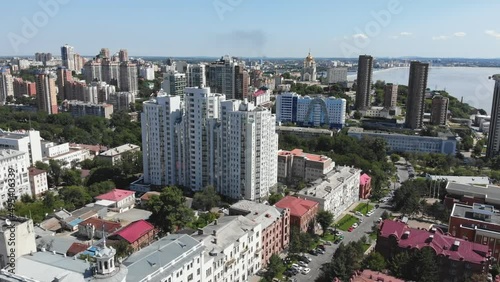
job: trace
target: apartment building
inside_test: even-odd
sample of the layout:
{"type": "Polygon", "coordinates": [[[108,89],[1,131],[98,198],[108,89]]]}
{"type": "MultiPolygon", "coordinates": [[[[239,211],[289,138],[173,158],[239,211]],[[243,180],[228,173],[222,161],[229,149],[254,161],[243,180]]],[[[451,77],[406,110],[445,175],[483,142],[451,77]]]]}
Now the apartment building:
{"type": "Polygon", "coordinates": [[[291,151],[281,150],[278,151],[278,181],[285,183],[295,182],[301,181],[310,182],[323,177],[335,167],[335,162],[333,162],[331,158],[321,155],[305,153],[302,149],[295,149],[291,151]]]}
{"type": "Polygon", "coordinates": [[[4,209],[9,201],[15,200],[19,200],[23,194],[32,195],[29,179],[29,173],[26,159],[28,158],[28,153],[9,149],[0,149],[0,171],[3,173],[0,173],[0,209],[4,209]],[[11,182],[12,177],[10,169],[13,169],[13,177],[16,182],[11,182]],[[8,185],[11,183],[15,183],[14,190],[8,185]]]}
{"type": "Polygon", "coordinates": [[[28,157],[25,159],[27,167],[34,166],[37,161],[42,161],[43,156],[42,153],[40,132],[33,130],[26,131],[22,130],[16,131],[5,131],[0,129],[0,149],[10,149],[28,153],[28,157]]]}
{"type": "Polygon", "coordinates": [[[31,193],[33,197],[39,197],[48,190],[47,173],[46,171],[38,169],[34,167],[30,167],[32,168],[29,168],[29,180],[31,189],[31,193]]]}
{"type": "Polygon", "coordinates": [[[123,154],[135,152],[139,152],[140,151],[140,147],[136,145],[132,144],[125,144],[120,146],[119,146],[108,150],[103,152],[98,155],[98,158],[104,161],[108,162],[112,165],[114,165],[118,163],[121,159],[123,154]]]}

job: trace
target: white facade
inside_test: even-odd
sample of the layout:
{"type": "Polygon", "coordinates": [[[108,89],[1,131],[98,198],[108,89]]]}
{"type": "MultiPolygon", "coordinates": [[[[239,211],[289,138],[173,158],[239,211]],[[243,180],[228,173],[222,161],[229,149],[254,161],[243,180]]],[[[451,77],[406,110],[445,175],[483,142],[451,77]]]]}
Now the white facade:
{"type": "Polygon", "coordinates": [[[186,74],[182,73],[174,72],[167,72],[163,74],[163,80],[161,86],[163,90],[164,91],[169,95],[177,95],[183,97],[184,95],[184,87],[185,89],[187,84],[186,79],[186,74]]]}
{"type": "Polygon", "coordinates": [[[0,209],[7,208],[7,202],[14,197],[17,201],[24,194],[32,195],[31,190],[28,167],[26,159],[28,158],[28,153],[9,149],[0,149],[0,209]],[[15,183],[14,191],[12,191],[12,187],[9,192],[9,183],[14,183],[15,183]],[[13,178],[11,175],[11,171],[8,170],[13,168],[13,178]],[[8,179],[15,179],[15,182],[14,182],[8,179]]]}
{"type": "Polygon", "coordinates": [[[5,104],[8,96],[14,96],[13,79],[12,75],[4,69],[0,68],[0,105],[5,104]]]}
{"type": "Polygon", "coordinates": [[[61,162],[63,168],[70,168],[74,164],[78,163],[84,160],[92,158],[88,149],[80,148],[70,148],[69,143],[57,144],[50,142],[42,142],[43,162],[47,163],[51,160],[56,160],[61,162]]]}
{"type": "Polygon", "coordinates": [[[176,157],[177,153],[175,133],[175,126],[180,122],[181,116],[181,103],[180,96],[167,96],[164,92],[160,92],[156,98],[143,103],[143,111],[141,115],[143,162],[144,182],[149,184],[165,186],[177,184],[177,166],[176,157]]]}
{"type": "Polygon", "coordinates": [[[187,87],[198,87],[207,85],[206,80],[206,68],[204,64],[188,64],[187,67],[186,77],[187,81],[187,87]]]}
{"type": "Polygon", "coordinates": [[[42,161],[42,153],[40,132],[35,130],[25,131],[18,131],[14,132],[4,131],[0,129],[0,149],[10,149],[28,153],[28,157],[25,159],[27,167],[34,165],[38,161],[42,161]]]}
{"type": "MultiPolygon", "coordinates": [[[[35,238],[35,234],[33,222],[31,219],[23,218],[9,218],[11,228],[9,228],[5,218],[1,218],[0,221],[1,226],[0,239],[0,265],[3,269],[9,261],[8,257],[13,255],[16,260],[21,256],[28,254],[37,250],[35,238]]],[[[10,267],[5,268],[8,270],[13,269],[10,267]]]]}
{"type": "Polygon", "coordinates": [[[29,169],[29,179],[31,188],[32,196],[37,197],[41,195],[48,190],[47,173],[46,171],[37,169],[33,167],[29,169]]]}
{"type": "Polygon", "coordinates": [[[234,199],[258,200],[268,196],[270,188],[277,184],[277,160],[275,156],[278,150],[278,136],[275,129],[275,117],[269,110],[259,107],[255,108],[251,103],[235,100],[221,102],[221,109],[220,144],[218,149],[221,153],[216,171],[220,173],[217,186],[220,193],[234,199]]]}
{"type": "Polygon", "coordinates": [[[179,172],[179,184],[189,187],[193,190],[198,191],[213,183],[212,177],[214,177],[214,161],[213,156],[214,148],[211,141],[214,137],[213,128],[215,124],[215,120],[219,118],[221,102],[225,100],[225,96],[221,94],[212,93],[208,87],[194,87],[192,88],[185,88],[184,100],[185,100],[184,114],[182,118],[182,122],[177,126],[178,150],[177,161],[179,172]]]}
{"type": "Polygon", "coordinates": [[[326,176],[328,180],[319,179],[313,182],[312,183],[312,187],[306,188],[298,192],[298,196],[301,198],[305,198],[319,203],[321,210],[330,211],[334,216],[336,218],[353,204],[359,200],[360,170],[355,168],[347,167],[338,167],[326,176]]]}
{"type": "Polygon", "coordinates": [[[89,85],[84,88],[84,94],[83,101],[86,102],[92,103],[94,104],[99,103],[99,98],[98,100],[99,94],[99,89],[97,85],[89,85]]]}
{"type": "Polygon", "coordinates": [[[306,58],[305,58],[302,71],[301,79],[302,81],[306,81],[315,82],[316,80],[317,73],[316,72],[316,64],[314,59],[311,55],[310,52],[306,58]]]}
{"type": "Polygon", "coordinates": [[[348,72],[346,67],[336,67],[328,69],[327,73],[327,77],[328,83],[340,83],[347,82],[347,74],[348,72]]]}
{"type": "Polygon", "coordinates": [[[373,107],[368,108],[360,110],[359,111],[363,117],[385,118],[389,119],[395,117],[393,116],[397,116],[401,115],[401,108],[399,107],[388,108],[371,106],[373,107]]]}
{"type": "Polygon", "coordinates": [[[249,277],[255,274],[261,267],[261,257],[262,245],[261,241],[262,225],[242,216],[224,216],[191,236],[206,245],[203,254],[204,260],[202,270],[202,282],[227,282],[238,281],[242,282],[249,281],[249,277]]]}
{"type": "Polygon", "coordinates": [[[151,66],[142,66],[140,69],[140,76],[141,76],[146,80],[153,80],[155,79],[155,75],[154,68],[151,66]]]}

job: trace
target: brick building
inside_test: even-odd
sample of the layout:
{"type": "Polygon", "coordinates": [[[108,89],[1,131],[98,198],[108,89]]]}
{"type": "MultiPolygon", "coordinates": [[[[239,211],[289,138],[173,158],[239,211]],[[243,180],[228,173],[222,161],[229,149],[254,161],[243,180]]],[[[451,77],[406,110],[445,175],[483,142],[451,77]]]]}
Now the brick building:
{"type": "Polygon", "coordinates": [[[304,153],[302,149],[295,149],[291,151],[282,150],[278,151],[278,181],[285,183],[290,182],[295,182],[300,181],[311,182],[323,177],[331,171],[332,171],[335,165],[331,158],[321,155],[304,153]]]}
{"type": "Polygon", "coordinates": [[[128,225],[122,229],[110,236],[110,240],[121,240],[126,242],[132,247],[134,252],[148,245],[155,240],[155,238],[157,231],[152,224],[144,220],[138,220],[128,225]]]}
{"type": "Polygon", "coordinates": [[[316,214],[319,210],[319,203],[310,200],[302,199],[290,196],[286,196],[274,205],[277,207],[284,209],[290,209],[290,225],[299,227],[301,232],[306,232],[311,224],[314,223],[316,214]]]}

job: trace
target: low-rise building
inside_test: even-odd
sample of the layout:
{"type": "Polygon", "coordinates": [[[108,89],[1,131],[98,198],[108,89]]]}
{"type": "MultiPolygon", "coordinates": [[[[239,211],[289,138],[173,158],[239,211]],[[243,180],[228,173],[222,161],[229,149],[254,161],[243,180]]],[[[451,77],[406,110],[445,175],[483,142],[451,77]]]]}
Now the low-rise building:
{"type": "Polygon", "coordinates": [[[309,184],[307,188],[305,188],[297,193],[299,197],[311,200],[319,203],[320,209],[331,212],[336,217],[338,216],[353,204],[359,200],[360,174],[361,170],[350,167],[337,167],[323,178],[317,180],[309,184]]]}
{"type": "Polygon", "coordinates": [[[491,256],[500,261],[500,215],[498,212],[493,206],[480,204],[473,204],[472,206],[461,204],[455,204],[452,209],[449,221],[449,232],[452,236],[487,246],[491,252],[491,256]]]}
{"type": "Polygon", "coordinates": [[[486,184],[464,184],[453,182],[448,182],[445,189],[447,194],[446,196],[445,203],[450,204],[447,206],[451,207],[453,203],[458,202],[466,203],[470,205],[474,203],[485,204],[492,205],[496,207],[500,207],[500,187],[498,186],[486,184]]]}
{"type": "Polygon", "coordinates": [[[121,160],[122,155],[126,154],[127,153],[136,152],[140,151],[140,146],[128,143],[114,148],[112,148],[98,155],[98,158],[104,161],[106,161],[114,165],[119,161],[121,160]]]}
{"type": "Polygon", "coordinates": [[[413,135],[386,132],[366,131],[362,128],[350,127],[348,133],[349,136],[359,139],[366,137],[377,138],[383,138],[387,143],[389,153],[390,152],[402,152],[425,153],[439,153],[456,155],[457,140],[454,135],[444,135],[436,137],[413,135]]]}
{"type": "Polygon", "coordinates": [[[95,217],[91,217],[83,221],[78,224],[78,235],[89,238],[90,239],[107,237],[121,228],[121,224],[119,222],[115,222],[101,219],[95,217]]]}
{"type": "Polygon", "coordinates": [[[279,254],[288,247],[290,236],[290,209],[286,208],[280,208],[246,200],[241,200],[229,208],[229,215],[242,215],[255,222],[260,222],[262,226],[262,233],[261,237],[262,243],[262,266],[266,266],[270,258],[274,254],[279,254]]]}
{"type": "Polygon", "coordinates": [[[285,183],[304,181],[307,182],[313,181],[319,178],[323,178],[326,174],[333,170],[335,163],[332,159],[326,156],[306,153],[304,153],[302,149],[295,149],[291,151],[282,150],[278,151],[278,181],[285,183]]]}
{"type": "Polygon", "coordinates": [[[286,196],[274,205],[277,207],[290,210],[290,224],[298,228],[302,232],[307,232],[310,227],[314,224],[315,218],[319,210],[319,203],[314,201],[299,198],[291,196],[286,196]]]}
{"type": "Polygon", "coordinates": [[[400,221],[386,220],[381,225],[380,233],[377,240],[376,249],[379,252],[387,259],[393,258],[397,253],[406,252],[428,248],[435,254],[438,264],[440,275],[440,281],[461,281],[466,276],[476,273],[486,273],[489,269],[490,261],[489,246],[471,242],[446,235],[438,228],[433,228],[430,230],[410,228],[404,223],[400,221]]]}
{"type": "Polygon", "coordinates": [[[45,170],[38,169],[34,167],[30,167],[32,168],[29,168],[29,180],[31,189],[31,193],[33,197],[38,197],[40,196],[48,190],[47,173],[45,170]]]}
{"type": "Polygon", "coordinates": [[[0,217],[0,264],[1,268],[5,268],[8,270],[16,267],[16,260],[21,256],[35,252],[37,248],[35,240],[35,232],[33,222],[31,219],[18,217],[0,217]],[[12,263],[14,264],[8,266],[7,265],[12,263]]]}
{"type": "Polygon", "coordinates": [[[157,234],[157,231],[152,224],[144,220],[139,220],[130,224],[118,231],[113,234],[110,238],[112,240],[119,240],[124,241],[131,246],[134,251],[136,251],[150,244],[154,241],[157,234]]]}
{"type": "Polygon", "coordinates": [[[359,110],[360,114],[364,117],[373,118],[380,118],[391,119],[397,116],[401,115],[401,108],[399,107],[388,108],[380,107],[370,107],[370,108],[359,110]]]}
{"type": "MultiPolygon", "coordinates": [[[[349,281],[350,282],[386,282],[384,281],[391,282],[405,282],[404,280],[394,277],[382,272],[375,271],[368,269],[364,269],[361,273],[361,271],[357,272],[353,275],[349,281]]],[[[335,280],[332,282],[342,282],[339,280],[335,280]]]]}
{"type": "Polygon", "coordinates": [[[86,206],[71,212],[66,210],[62,209],[54,213],[52,216],[59,220],[60,224],[61,224],[62,228],[71,231],[77,231],[79,223],[93,217],[98,217],[102,218],[106,216],[107,209],[96,205],[86,206]]]}
{"type": "Polygon", "coordinates": [[[333,131],[328,129],[314,128],[299,127],[285,126],[276,126],[276,132],[281,135],[282,134],[290,134],[295,135],[302,138],[314,138],[322,136],[333,137],[333,131]]]}
{"type": "MultiPolygon", "coordinates": [[[[199,230],[191,236],[206,247],[203,252],[203,261],[201,281],[205,282],[228,281],[249,281],[249,277],[253,275],[261,269],[262,245],[261,237],[262,229],[261,224],[253,221],[243,216],[225,216],[199,230]]],[[[173,282],[178,280],[171,280],[173,282]]]]}
{"type": "MultiPolygon", "coordinates": [[[[115,211],[120,213],[128,210],[133,208],[135,204],[135,192],[133,191],[119,189],[114,189],[107,193],[95,197],[96,200],[106,201],[109,201],[103,204],[103,206],[109,206],[111,211],[115,211]]],[[[97,201],[96,204],[99,204],[99,201],[97,201]]]]}
{"type": "Polygon", "coordinates": [[[146,207],[147,203],[148,203],[152,196],[159,196],[161,193],[157,191],[151,191],[144,193],[140,198],[140,203],[142,207],[146,207]]]}
{"type": "Polygon", "coordinates": [[[71,168],[75,164],[79,163],[87,159],[92,158],[88,149],[77,147],[70,147],[70,143],[55,144],[54,142],[50,142],[42,141],[41,144],[42,144],[43,162],[48,164],[50,160],[60,161],[63,168],[71,168]]]}
{"type": "Polygon", "coordinates": [[[365,173],[363,173],[360,177],[359,196],[360,199],[367,199],[370,197],[372,188],[371,187],[371,177],[365,173]]]}

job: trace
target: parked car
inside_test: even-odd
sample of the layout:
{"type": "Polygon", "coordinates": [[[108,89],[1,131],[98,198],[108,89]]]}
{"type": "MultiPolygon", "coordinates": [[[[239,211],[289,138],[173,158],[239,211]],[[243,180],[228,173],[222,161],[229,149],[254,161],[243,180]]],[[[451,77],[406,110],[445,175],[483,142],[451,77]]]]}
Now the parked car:
{"type": "Polygon", "coordinates": [[[354,223],[352,226],[354,229],[358,227],[358,223],[354,223]]]}
{"type": "Polygon", "coordinates": [[[326,245],[330,246],[333,244],[329,241],[327,241],[323,244],[326,245]]]}
{"type": "Polygon", "coordinates": [[[319,254],[315,251],[317,250],[310,250],[309,253],[316,256],[319,254]]]}
{"type": "Polygon", "coordinates": [[[354,213],[359,216],[363,216],[363,214],[361,212],[357,211],[354,213]]]}
{"type": "Polygon", "coordinates": [[[307,263],[303,261],[300,261],[298,262],[299,266],[306,267],[309,265],[307,263]]]}
{"type": "Polygon", "coordinates": [[[317,250],[316,248],[317,253],[322,254],[322,255],[326,253],[325,252],[323,249],[318,248],[317,250]]]}
{"type": "Polygon", "coordinates": [[[351,232],[355,229],[353,227],[349,227],[348,232],[351,232]]]}
{"type": "Polygon", "coordinates": [[[363,218],[359,218],[359,222],[362,223],[363,222],[363,218]]]}
{"type": "Polygon", "coordinates": [[[308,274],[310,272],[310,268],[305,268],[302,270],[302,274],[308,274]]]}
{"type": "Polygon", "coordinates": [[[326,250],[326,249],[325,245],[320,244],[320,245],[317,246],[317,248],[322,250],[326,250]]]}
{"type": "Polygon", "coordinates": [[[298,269],[299,267],[299,265],[295,263],[294,263],[290,266],[294,269],[298,269]]]}

